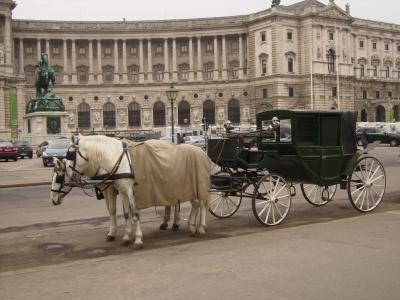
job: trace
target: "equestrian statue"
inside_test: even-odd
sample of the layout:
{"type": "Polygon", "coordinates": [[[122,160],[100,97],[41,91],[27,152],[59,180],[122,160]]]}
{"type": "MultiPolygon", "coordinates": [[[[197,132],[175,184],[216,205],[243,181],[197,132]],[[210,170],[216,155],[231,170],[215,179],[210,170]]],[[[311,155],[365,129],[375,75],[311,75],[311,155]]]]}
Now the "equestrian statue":
{"type": "Polygon", "coordinates": [[[280,0],[272,0],[271,7],[275,7],[280,5],[280,0]]]}

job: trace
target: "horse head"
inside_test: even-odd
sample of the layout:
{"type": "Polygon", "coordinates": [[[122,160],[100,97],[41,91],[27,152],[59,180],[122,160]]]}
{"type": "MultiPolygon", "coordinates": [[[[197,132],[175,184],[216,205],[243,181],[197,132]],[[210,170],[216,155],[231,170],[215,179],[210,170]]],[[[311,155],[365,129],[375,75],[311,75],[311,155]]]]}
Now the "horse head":
{"type": "Polygon", "coordinates": [[[54,205],[58,205],[62,203],[64,197],[70,192],[72,188],[70,187],[65,185],[66,181],[66,168],[65,161],[61,161],[57,158],[54,158],[54,170],[52,179],[52,183],[50,197],[54,205]]]}

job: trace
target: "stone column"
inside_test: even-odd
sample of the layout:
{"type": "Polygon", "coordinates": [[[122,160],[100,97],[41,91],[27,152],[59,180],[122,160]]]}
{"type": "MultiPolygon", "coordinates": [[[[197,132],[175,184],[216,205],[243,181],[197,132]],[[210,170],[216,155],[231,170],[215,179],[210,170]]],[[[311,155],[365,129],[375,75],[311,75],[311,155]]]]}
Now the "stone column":
{"type": "Polygon", "coordinates": [[[177,62],[177,55],[176,42],[176,38],[173,38],[173,70],[173,74],[172,78],[173,82],[177,82],[178,80],[177,62]]]}
{"type": "Polygon", "coordinates": [[[72,40],[72,73],[72,84],[77,84],[77,78],[76,61],[76,47],[75,40],[72,40]]]}
{"type": "Polygon", "coordinates": [[[241,33],[238,38],[239,50],[239,79],[243,79],[244,75],[243,68],[243,41],[241,33]]]}
{"type": "Polygon", "coordinates": [[[226,49],[226,37],[224,34],[222,37],[222,78],[223,80],[227,80],[228,78],[227,64],[226,49]]]}
{"type": "Polygon", "coordinates": [[[122,47],[123,53],[123,83],[128,83],[128,78],[127,61],[127,54],[126,41],[124,38],[122,47]]]}
{"type": "Polygon", "coordinates": [[[63,84],[68,84],[69,79],[68,70],[68,62],[67,45],[67,40],[65,39],[63,39],[63,84]]]}
{"type": "Polygon", "coordinates": [[[88,41],[89,49],[89,84],[93,84],[94,82],[94,78],[93,61],[93,45],[92,40],[89,39],[88,41]]]}
{"type": "Polygon", "coordinates": [[[24,39],[20,38],[19,49],[19,74],[22,76],[24,76],[24,57],[23,44],[23,40],[24,39]]]}
{"type": "Polygon", "coordinates": [[[103,79],[102,62],[102,58],[101,43],[101,39],[97,40],[97,82],[98,84],[102,84],[103,83],[103,79]]]}
{"type": "Polygon", "coordinates": [[[48,60],[50,64],[51,58],[50,43],[49,39],[46,39],[46,52],[48,56],[48,60]]]}
{"type": "Polygon", "coordinates": [[[40,61],[41,57],[41,39],[37,39],[37,60],[40,61]]]}
{"type": "Polygon", "coordinates": [[[11,65],[12,63],[12,49],[11,30],[11,16],[9,15],[4,15],[5,19],[4,37],[4,41],[5,45],[4,44],[5,50],[5,63],[11,65]]]}
{"type": "Polygon", "coordinates": [[[152,82],[153,80],[152,60],[152,54],[151,41],[149,38],[148,43],[148,48],[147,46],[148,54],[148,65],[147,76],[147,80],[148,82],[152,82]]]}
{"type": "Polygon", "coordinates": [[[194,72],[193,55],[193,38],[191,37],[189,37],[189,81],[194,81],[194,72]]]}
{"type": "Polygon", "coordinates": [[[119,69],[118,48],[118,40],[114,40],[114,83],[119,83],[119,69]]]}
{"type": "Polygon", "coordinates": [[[168,38],[164,38],[164,82],[168,82],[170,81],[169,64],[169,59],[168,42],[168,38]]]}
{"type": "Polygon", "coordinates": [[[144,64],[143,41],[141,38],[139,41],[139,64],[140,62],[139,71],[139,83],[144,83],[144,64]]]}
{"type": "Polygon", "coordinates": [[[218,80],[219,78],[219,72],[218,55],[218,38],[216,35],[214,38],[214,75],[213,80],[218,80]]]}
{"type": "Polygon", "coordinates": [[[201,39],[200,35],[198,38],[197,36],[197,81],[203,81],[203,74],[202,57],[201,39]]]}
{"type": "Polygon", "coordinates": [[[5,123],[6,125],[5,118],[6,120],[5,105],[4,88],[4,82],[0,82],[0,130],[3,129],[5,129],[5,123]]]}

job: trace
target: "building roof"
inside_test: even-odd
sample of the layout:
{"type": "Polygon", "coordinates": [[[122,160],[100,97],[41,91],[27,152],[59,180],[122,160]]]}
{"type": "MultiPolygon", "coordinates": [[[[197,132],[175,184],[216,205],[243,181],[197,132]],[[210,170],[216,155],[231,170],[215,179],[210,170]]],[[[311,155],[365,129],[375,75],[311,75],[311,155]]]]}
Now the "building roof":
{"type": "Polygon", "coordinates": [[[325,8],[326,6],[326,5],[316,0],[305,0],[288,6],[286,6],[286,8],[296,10],[303,10],[311,6],[315,6],[319,8],[325,8]]]}

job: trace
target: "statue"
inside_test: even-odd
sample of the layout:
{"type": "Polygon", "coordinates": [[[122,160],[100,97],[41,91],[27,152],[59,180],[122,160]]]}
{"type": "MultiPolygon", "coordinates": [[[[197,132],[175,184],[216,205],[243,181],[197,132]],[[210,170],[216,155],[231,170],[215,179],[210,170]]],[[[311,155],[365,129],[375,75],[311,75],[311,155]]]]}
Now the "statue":
{"type": "Polygon", "coordinates": [[[39,111],[65,111],[65,108],[63,104],[62,99],[58,97],[53,93],[49,89],[49,85],[51,81],[54,87],[55,81],[55,73],[53,69],[49,64],[48,60],[48,56],[46,53],[42,53],[40,62],[36,66],[36,78],[35,82],[36,92],[36,97],[28,102],[26,106],[26,113],[33,113],[39,111]]]}
{"type": "Polygon", "coordinates": [[[271,7],[275,7],[280,5],[280,0],[272,0],[271,7]]]}

